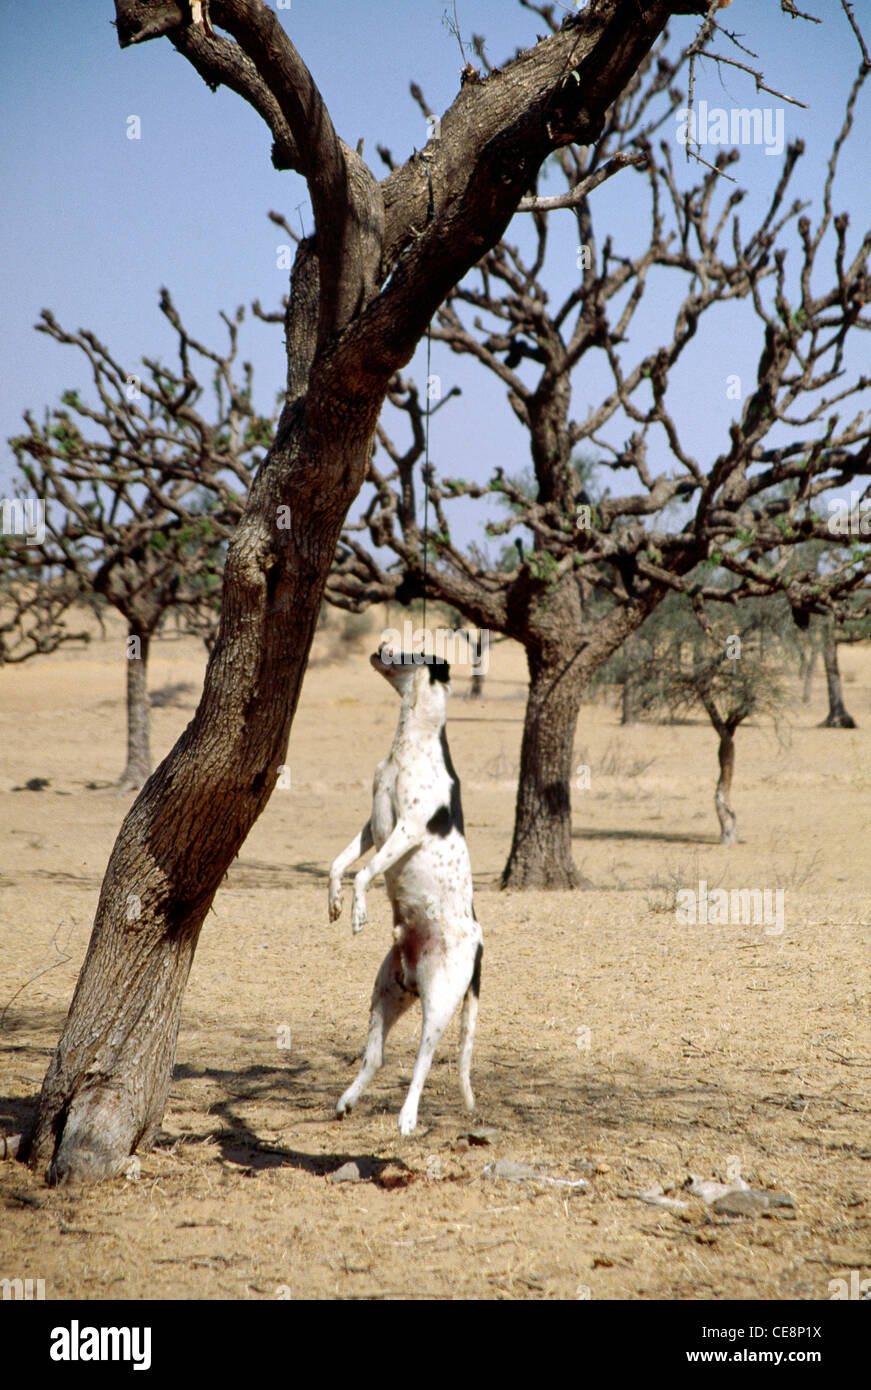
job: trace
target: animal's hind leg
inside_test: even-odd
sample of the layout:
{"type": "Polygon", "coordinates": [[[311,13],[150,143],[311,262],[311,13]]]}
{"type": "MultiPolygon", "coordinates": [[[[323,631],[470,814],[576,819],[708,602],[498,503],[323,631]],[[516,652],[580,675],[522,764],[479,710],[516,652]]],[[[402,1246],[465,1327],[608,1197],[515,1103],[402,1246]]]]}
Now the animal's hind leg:
{"type": "Polygon", "coordinates": [[[480,943],[477,949],[472,977],[471,981],[464,997],[460,1028],[459,1062],[458,1066],[460,1087],[463,1101],[468,1110],[474,1110],[475,1100],[470,1081],[470,1071],[475,1029],[477,1018],[483,948],[480,943]]]}
{"type": "MultiPolygon", "coordinates": [[[[474,962],[477,958],[477,941],[470,939],[466,950],[457,951],[449,966],[433,960],[419,962],[417,976],[423,1010],[423,1028],[410,1088],[399,1117],[399,1127],[402,1134],[408,1137],[416,1127],[418,1106],[422,1090],[429,1072],[436,1047],[462,999],[470,988],[469,982],[474,970],[474,962]]],[[[473,1023],[471,1010],[465,1024],[473,1023]]],[[[471,1037],[467,1047],[471,1053],[471,1037]]]]}
{"type": "Polygon", "coordinates": [[[415,995],[401,983],[403,978],[402,964],[398,946],[387,953],[376,977],[372,1000],[368,1036],[363,1062],[359,1073],[352,1085],[344,1092],[336,1107],[337,1116],[342,1117],[354,1106],[382,1064],[384,1042],[391,1027],[412,1002],[415,995]]]}

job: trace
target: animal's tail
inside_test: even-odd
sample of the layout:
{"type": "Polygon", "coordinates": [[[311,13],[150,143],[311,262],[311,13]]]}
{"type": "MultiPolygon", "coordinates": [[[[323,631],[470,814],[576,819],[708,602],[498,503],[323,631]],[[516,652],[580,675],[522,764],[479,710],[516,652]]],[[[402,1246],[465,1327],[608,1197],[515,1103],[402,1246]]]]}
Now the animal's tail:
{"type": "Polygon", "coordinates": [[[459,1076],[461,1092],[465,1106],[470,1110],[474,1109],[475,1101],[470,1082],[471,1063],[475,1029],[477,1018],[480,987],[483,946],[479,943],[477,948],[471,981],[465,995],[461,1015],[459,1061],[459,1076]]]}

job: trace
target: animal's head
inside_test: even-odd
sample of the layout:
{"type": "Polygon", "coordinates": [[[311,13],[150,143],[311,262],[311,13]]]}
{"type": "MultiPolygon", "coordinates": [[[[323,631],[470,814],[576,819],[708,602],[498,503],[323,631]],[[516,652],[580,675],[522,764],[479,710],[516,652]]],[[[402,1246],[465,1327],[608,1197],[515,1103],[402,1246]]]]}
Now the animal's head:
{"type": "Polygon", "coordinates": [[[444,686],[443,697],[450,693],[450,668],[448,663],[442,658],[420,652],[411,653],[393,650],[384,645],[370,657],[370,663],[388,682],[402,698],[411,687],[417,672],[427,673],[429,683],[444,686]]]}

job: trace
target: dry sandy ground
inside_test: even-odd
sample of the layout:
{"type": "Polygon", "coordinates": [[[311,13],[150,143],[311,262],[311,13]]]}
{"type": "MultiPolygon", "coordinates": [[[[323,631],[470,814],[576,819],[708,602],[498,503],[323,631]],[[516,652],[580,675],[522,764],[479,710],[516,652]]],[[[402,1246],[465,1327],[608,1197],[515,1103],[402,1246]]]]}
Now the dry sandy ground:
{"type": "MultiPolygon", "coordinates": [[[[575,857],[595,887],[586,893],[505,895],[494,886],[509,846],[524,694],[523,654],[504,644],[493,649],[485,701],[468,703],[464,676],[455,681],[449,739],[460,776],[485,949],[481,1008],[473,1075],[479,1106],[474,1122],[499,1131],[490,1147],[469,1146],[455,1075],[456,1022],[438,1051],[414,1138],[402,1141],[395,1126],[415,1051],[420,1014],[410,1013],[395,1030],[384,1069],[354,1114],[340,1125],[331,1110],[355,1069],[372,981],[391,936],[383,884],[371,890],[369,927],[354,940],[348,919],[327,925],[326,868],[367,816],[372,769],[393,736],[396,699],[364,661],[374,637],[342,647],[335,629],[320,634],[290,744],[291,788],[278,789],[231,870],[204,929],[186,997],[176,1068],[161,1142],[126,1179],[81,1193],[47,1190],[20,1163],[0,1163],[0,1277],[44,1278],[47,1298],[215,1298],[828,1299],[830,1279],[871,1274],[868,826],[871,821],[871,663],[868,652],[844,651],[845,694],[859,731],[821,731],[825,691],[792,711],[791,729],[741,728],[735,798],[742,843],[721,849],[713,809],[715,741],[707,723],[621,729],[609,704],[585,707],[577,730],[577,763],[590,766],[591,788],[574,794],[575,857]],[[673,890],[708,884],[785,890],[785,928],[679,925],[673,890]],[[743,1221],[714,1217],[698,1198],[673,1211],[643,1203],[633,1194],[738,1170],[754,1187],[786,1190],[796,1205],[743,1221]],[[483,1168],[501,1158],[545,1165],[550,1177],[587,1180],[587,1187],[492,1179],[483,1168]],[[365,1181],[335,1185],[329,1175],[350,1158],[361,1160],[365,1181]]],[[[108,640],[0,672],[0,1130],[26,1124],[75,984],[113,837],[129,801],[110,788],[123,763],[123,644],[119,631],[108,640]],[[37,776],[51,783],[44,791],[14,790],[37,776]]],[[[190,691],[154,713],[153,752],[162,757],[192,714],[204,664],[196,642],[158,642],[151,667],[151,689],[188,682],[190,691]]]]}

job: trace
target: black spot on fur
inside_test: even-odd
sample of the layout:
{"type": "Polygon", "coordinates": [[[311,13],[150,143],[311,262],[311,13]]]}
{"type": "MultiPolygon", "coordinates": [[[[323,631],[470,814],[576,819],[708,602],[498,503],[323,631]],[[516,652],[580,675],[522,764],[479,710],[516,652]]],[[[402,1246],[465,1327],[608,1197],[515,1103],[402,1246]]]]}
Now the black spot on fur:
{"type": "Polygon", "coordinates": [[[427,830],[432,833],[445,837],[450,833],[453,824],[450,808],[446,805],[442,805],[434,814],[427,823],[427,830]]]}
{"type": "Polygon", "coordinates": [[[443,658],[433,657],[427,659],[426,663],[429,667],[431,684],[437,681],[444,683],[448,683],[450,678],[450,668],[448,663],[443,658]]]}
{"type": "Polygon", "coordinates": [[[470,987],[475,997],[478,998],[480,994],[481,973],[483,950],[482,944],[478,944],[474,965],[472,978],[470,983],[470,987]]]}
{"type": "Polygon", "coordinates": [[[440,734],[440,743],[446,770],[452,779],[450,813],[452,826],[457,829],[460,833],[464,833],[464,821],[461,803],[460,782],[452,761],[447,741],[445,728],[443,725],[440,734]]]}

